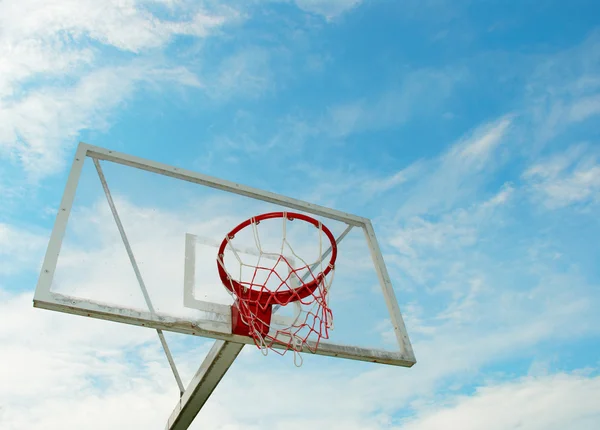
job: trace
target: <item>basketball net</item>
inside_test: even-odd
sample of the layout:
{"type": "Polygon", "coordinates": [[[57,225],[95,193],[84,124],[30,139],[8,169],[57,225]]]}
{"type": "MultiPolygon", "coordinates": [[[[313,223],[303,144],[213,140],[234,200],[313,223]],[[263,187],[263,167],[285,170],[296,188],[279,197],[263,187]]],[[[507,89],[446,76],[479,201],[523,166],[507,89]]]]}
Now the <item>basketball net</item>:
{"type": "Polygon", "coordinates": [[[226,236],[218,255],[217,262],[222,281],[234,300],[231,311],[235,322],[238,318],[237,328],[233,329],[235,335],[237,329],[252,337],[256,345],[265,356],[271,349],[283,356],[290,349],[294,354],[294,364],[301,367],[303,361],[300,352],[316,352],[320,341],[329,338],[329,330],[333,328],[333,317],[328,301],[328,295],[333,280],[335,259],[337,255],[337,245],[330,231],[318,221],[305,215],[281,212],[262,215],[252,218],[239,226],[226,236]],[[287,223],[294,220],[304,221],[314,225],[318,232],[318,257],[316,261],[307,261],[294,250],[287,237],[287,223]],[[259,232],[259,225],[262,220],[280,218],[282,222],[282,236],[280,246],[275,252],[267,252],[261,243],[259,232]],[[254,264],[245,263],[234,246],[235,234],[245,227],[251,227],[258,257],[254,264]],[[236,270],[226,270],[223,249],[230,251],[235,257],[237,265],[236,270]],[[294,312],[292,317],[283,317],[275,315],[278,309],[288,305],[292,306],[294,312]],[[324,244],[330,241],[331,247],[324,252],[324,244]],[[331,251],[331,258],[327,261],[327,256],[331,251]]]}

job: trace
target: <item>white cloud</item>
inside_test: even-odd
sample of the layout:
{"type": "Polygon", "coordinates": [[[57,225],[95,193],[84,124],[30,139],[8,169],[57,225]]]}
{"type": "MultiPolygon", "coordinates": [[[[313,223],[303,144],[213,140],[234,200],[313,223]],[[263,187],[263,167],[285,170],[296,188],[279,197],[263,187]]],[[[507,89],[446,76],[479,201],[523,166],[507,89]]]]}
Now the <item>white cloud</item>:
{"type": "Polygon", "coordinates": [[[485,184],[487,179],[502,160],[496,156],[498,147],[505,141],[512,122],[510,118],[500,118],[499,120],[480,126],[473,132],[456,143],[444,154],[428,163],[420,172],[425,175],[423,179],[416,182],[403,197],[403,201],[400,205],[397,215],[404,218],[427,213],[443,212],[453,207],[459,200],[471,195],[485,184]]]}
{"type": "Polygon", "coordinates": [[[328,20],[332,19],[356,7],[362,3],[362,0],[295,0],[296,5],[301,9],[306,11],[324,16],[328,20]]]}
{"type": "Polygon", "coordinates": [[[534,201],[541,202],[547,209],[556,209],[574,205],[585,205],[600,201],[600,166],[596,154],[590,151],[586,151],[583,146],[573,146],[564,152],[553,155],[533,165],[524,172],[523,177],[531,191],[534,201]]]}
{"type": "MultiPolygon", "coordinates": [[[[566,275],[557,267],[556,254],[523,256],[527,251],[524,246],[535,241],[543,227],[537,225],[522,231],[515,219],[520,210],[519,201],[524,191],[507,182],[492,196],[486,182],[493,174],[499,146],[510,128],[511,121],[504,119],[483,127],[472,136],[461,141],[436,160],[421,163],[421,176],[400,186],[387,196],[410,206],[411,200],[403,200],[404,195],[426,200],[420,211],[401,209],[397,218],[382,215],[378,220],[390,270],[405,290],[409,287],[421,302],[411,301],[407,317],[408,329],[414,336],[414,345],[419,365],[436,370],[438,379],[463,372],[475,372],[486,362],[499,361],[521,349],[529,349],[548,339],[555,339],[562,324],[570,324],[574,336],[583,336],[593,330],[589,321],[600,298],[597,294],[590,294],[596,288],[574,269],[566,275]],[[476,190],[481,193],[485,191],[486,199],[473,202],[470,198],[476,190]],[[436,358],[436,351],[444,351],[443,358],[436,358]],[[418,305],[428,306],[425,314],[418,305]]],[[[561,172],[565,166],[559,165],[553,170],[561,172]]]]}
{"type": "Polygon", "coordinates": [[[135,53],[164,46],[176,34],[186,34],[203,37],[233,16],[233,11],[223,10],[219,13],[208,13],[199,8],[191,9],[184,2],[177,2],[190,18],[184,21],[165,21],[158,18],[137,2],[132,0],[122,1],[68,1],[9,0],[0,3],[0,26],[3,30],[0,40],[0,56],[4,59],[0,68],[0,97],[13,94],[15,85],[42,73],[47,76],[71,75],[78,70],[73,67],[89,64],[97,60],[98,50],[88,43],[91,39],[107,46],[135,53]]]}
{"type": "Polygon", "coordinates": [[[597,336],[598,330],[592,326],[598,322],[593,312],[599,301],[598,295],[589,299],[584,296],[593,286],[584,284],[575,277],[563,277],[557,281],[552,279],[553,274],[549,273],[534,286],[520,285],[521,290],[506,287],[502,280],[485,278],[486,267],[481,270],[484,275],[467,283],[467,290],[464,295],[458,290],[450,293],[455,299],[443,299],[443,292],[437,292],[429,302],[426,316],[417,313],[418,331],[412,331],[412,318],[407,318],[408,329],[413,335],[413,344],[418,360],[417,365],[406,375],[407,383],[413,386],[413,401],[418,403],[444,400],[433,394],[443,387],[454,386],[457,390],[482,379],[482,367],[502,363],[507,359],[524,359],[535,355],[540,346],[548,342],[561,343],[577,337],[597,336]],[[435,311],[436,305],[441,300],[443,309],[438,315],[435,311]],[[567,286],[574,288],[567,294],[560,293],[567,286]]]}
{"type": "MultiPolygon", "coordinates": [[[[162,19],[150,11],[157,2],[115,1],[46,1],[30,0],[18,1],[8,0],[0,3],[0,56],[3,60],[0,65],[0,155],[22,168],[30,179],[39,179],[59,171],[63,166],[65,152],[73,145],[79,132],[86,129],[104,129],[109,124],[110,114],[133,93],[140,82],[171,85],[200,86],[198,78],[185,68],[159,64],[154,60],[145,60],[134,57],[161,52],[177,34],[205,37],[237,16],[236,12],[225,7],[208,10],[184,1],[167,2],[166,7],[179,12],[187,18],[175,21],[162,19]],[[115,48],[129,54],[125,56],[114,55],[115,48]]],[[[0,178],[7,188],[8,179],[0,178]]]]}
{"type": "Polygon", "coordinates": [[[570,108],[569,116],[571,121],[576,122],[583,121],[589,118],[600,114],[600,95],[595,96],[582,98],[576,101],[570,108]]]}
{"type": "Polygon", "coordinates": [[[37,267],[41,260],[46,237],[40,234],[33,233],[30,229],[20,228],[4,223],[0,223],[0,276],[4,276],[17,273],[29,267],[37,267]]]}
{"type": "Polygon", "coordinates": [[[409,166],[387,177],[364,180],[361,188],[369,195],[377,195],[397,188],[410,181],[414,181],[416,177],[426,169],[425,163],[418,161],[409,166]]]}
{"type": "Polygon", "coordinates": [[[0,101],[0,153],[20,164],[27,175],[34,180],[57,172],[64,167],[65,152],[75,144],[78,133],[86,129],[106,129],[111,113],[133,93],[140,84],[172,83],[178,85],[201,86],[196,77],[184,68],[162,68],[151,64],[135,63],[129,66],[100,68],[86,75],[72,87],[49,87],[28,94],[16,100],[0,101]]]}
{"type": "MultiPolygon", "coordinates": [[[[20,84],[35,76],[54,77],[65,74],[69,75],[93,63],[94,59],[94,53],[92,49],[83,47],[79,48],[71,47],[63,41],[57,40],[44,41],[43,39],[26,39],[16,43],[3,36],[0,40],[0,56],[4,59],[0,65],[0,99],[18,96],[21,91],[19,87],[20,84]]],[[[0,7],[7,4],[4,1],[0,7]]]]}
{"type": "MultiPolygon", "coordinates": [[[[178,397],[178,391],[165,359],[160,353],[158,340],[152,330],[67,315],[32,308],[30,292],[20,295],[8,295],[1,290],[0,310],[4,321],[0,329],[0,353],[4,359],[0,373],[0,423],[4,429],[86,428],[90,429],[115,428],[162,428],[178,397]]],[[[178,362],[180,369],[188,379],[199,359],[206,353],[206,346],[189,348],[178,362]]]]}
{"type": "Polygon", "coordinates": [[[442,215],[435,221],[431,221],[419,216],[412,217],[406,220],[403,228],[389,238],[389,243],[396,247],[403,255],[416,256],[415,247],[426,252],[443,249],[453,248],[462,249],[476,244],[478,235],[483,228],[493,222],[495,212],[508,202],[515,189],[509,184],[505,184],[500,191],[487,200],[469,206],[465,208],[458,208],[442,215]]]}
{"type": "Polygon", "coordinates": [[[597,117],[600,113],[600,75],[598,71],[600,63],[600,33],[596,31],[591,33],[583,43],[544,58],[535,69],[527,86],[525,95],[526,109],[531,118],[532,129],[531,134],[534,148],[539,148],[545,145],[551,140],[561,136],[571,127],[577,126],[582,127],[584,121],[597,117]]]}
{"type": "Polygon", "coordinates": [[[226,101],[235,95],[239,95],[250,98],[258,98],[272,85],[273,77],[271,74],[270,59],[270,55],[268,51],[257,47],[253,47],[238,52],[224,59],[215,71],[207,78],[210,82],[206,88],[209,95],[217,100],[226,101]]]}
{"type": "Polygon", "coordinates": [[[336,138],[344,138],[353,134],[373,130],[383,129],[402,125],[412,118],[430,116],[437,110],[450,95],[454,89],[455,84],[464,78],[464,73],[457,69],[436,70],[426,69],[420,69],[405,73],[397,83],[391,85],[389,89],[373,98],[368,97],[330,106],[326,115],[319,124],[319,129],[326,135],[336,138]]]}
{"type": "Polygon", "coordinates": [[[516,428],[524,430],[561,430],[566,428],[576,430],[595,430],[600,419],[600,406],[596,400],[600,389],[600,376],[592,377],[576,374],[558,374],[537,378],[527,378],[517,381],[478,388],[473,396],[459,396],[451,400],[452,404],[443,408],[431,407],[423,410],[417,418],[411,420],[398,427],[403,430],[436,430],[441,428],[502,430],[516,428]]]}
{"type": "MultiPolygon", "coordinates": [[[[483,189],[498,167],[506,161],[500,154],[500,148],[511,135],[513,128],[512,115],[508,115],[482,125],[467,133],[449,146],[446,151],[431,159],[420,159],[386,176],[381,176],[378,172],[359,169],[353,164],[329,165],[325,168],[305,163],[296,163],[293,169],[319,183],[310,194],[303,196],[304,199],[318,202],[323,205],[340,207],[344,204],[345,210],[352,211],[351,207],[361,207],[377,199],[379,207],[386,208],[386,216],[405,219],[425,214],[436,215],[451,209],[472,197],[474,192],[483,189]]],[[[321,133],[297,121],[293,135],[304,137],[321,133]]],[[[508,186],[505,193],[498,196],[500,200],[508,197],[510,191],[508,186]]],[[[271,146],[264,144],[261,149],[272,148],[272,141],[271,146]]],[[[380,216],[380,210],[374,216],[380,216]]]]}
{"type": "MultiPolygon", "coordinates": [[[[498,168],[507,161],[502,155],[501,147],[513,133],[513,119],[508,115],[482,125],[467,133],[449,146],[446,150],[434,158],[418,160],[386,176],[380,175],[378,171],[357,169],[355,164],[335,163],[325,168],[306,163],[296,163],[293,168],[319,185],[312,188],[310,193],[302,196],[303,199],[317,202],[322,205],[340,207],[347,211],[359,210],[364,211],[366,207],[379,208],[369,216],[380,217],[379,221],[385,224],[390,217],[393,222],[419,216],[436,216],[452,210],[457,206],[466,207],[473,203],[474,193],[482,191],[498,168]],[[378,206],[371,206],[376,200],[378,206]]],[[[509,197],[511,193],[511,187],[507,186],[497,197],[497,201],[488,203],[494,205],[509,197]]],[[[299,127],[299,133],[304,137],[310,133],[305,127],[299,127]]]]}

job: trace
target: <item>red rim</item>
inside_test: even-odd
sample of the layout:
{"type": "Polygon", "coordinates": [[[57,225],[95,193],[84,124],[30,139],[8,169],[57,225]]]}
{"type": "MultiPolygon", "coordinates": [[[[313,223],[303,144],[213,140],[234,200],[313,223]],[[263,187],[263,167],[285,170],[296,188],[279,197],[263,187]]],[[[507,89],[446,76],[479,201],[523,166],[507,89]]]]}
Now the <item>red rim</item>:
{"type": "Polygon", "coordinates": [[[220,278],[225,287],[244,300],[249,300],[258,301],[263,304],[274,303],[289,303],[292,298],[302,299],[312,294],[320,283],[323,278],[328,275],[333,267],[337,257],[337,245],[334,236],[328,228],[317,220],[304,214],[288,212],[271,212],[251,218],[241,223],[227,234],[218,251],[218,256],[222,256],[223,260],[223,266],[217,257],[217,266],[220,278]],[[332,250],[330,260],[324,271],[318,274],[316,278],[294,290],[290,290],[275,292],[268,294],[258,290],[248,289],[244,292],[245,288],[237,280],[229,279],[224,267],[224,252],[228,242],[228,237],[231,241],[238,232],[254,223],[269,219],[282,218],[285,216],[290,221],[296,219],[307,222],[318,228],[320,227],[330,241],[332,250]]]}

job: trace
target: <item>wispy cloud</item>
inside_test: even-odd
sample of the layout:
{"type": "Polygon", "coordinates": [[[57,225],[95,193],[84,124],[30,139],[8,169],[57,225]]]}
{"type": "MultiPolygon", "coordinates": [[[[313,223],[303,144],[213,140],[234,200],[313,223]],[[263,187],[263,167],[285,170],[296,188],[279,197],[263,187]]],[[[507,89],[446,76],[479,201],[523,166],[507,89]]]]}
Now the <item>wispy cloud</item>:
{"type": "MultiPolygon", "coordinates": [[[[475,128],[454,142],[450,142],[445,151],[437,156],[429,159],[420,159],[386,176],[380,175],[377,170],[362,168],[359,164],[345,164],[342,159],[325,166],[318,166],[307,163],[294,163],[293,170],[318,183],[310,193],[305,194],[302,198],[316,201],[322,204],[343,207],[348,211],[353,207],[358,207],[365,211],[365,204],[378,200],[378,209],[384,209],[387,217],[391,212],[396,220],[427,214],[432,215],[443,213],[454,208],[456,204],[470,204],[474,193],[485,188],[497,169],[507,161],[500,154],[499,148],[511,136],[513,119],[510,114],[475,128]]],[[[304,138],[307,134],[313,136],[315,132],[303,123],[299,123],[300,128],[295,138],[304,138]]],[[[263,143],[262,150],[272,149],[263,143]]]]}
{"type": "Polygon", "coordinates": [[[375,178],[372,177],[363,181],[361,187],[362,189],[367,195],[372,196],[379,195],[388,191],[396,189],[401,186],[414,180],[419,177],[419,175],[427,171],[427,163],[424,161],[418,161],[405,168],[387,177],[375,178]]]}
{"type": "Polygon", "coordinates": [[[534,70],[525,91],[525,110],[530,117],[532,127],[531,134],[535,148],[540,148],[560,136],[571,127],[576,126],[582,127],[584,122],[600,114],[600,46],[600,33],[596,31],[590,34],[583,43],[547,56],[543,57],[538,65],[534,70]]]}
{"type": "Polygon", "coordinates": [[[406,227],[391,238],[390,242],[396,246],[408,255],[414,255],[414,250],[411,244],[431,250],[455,246],[459,248],[475,244],[477,240],[477,231],[482,223],[491,221],[496,210],[501,209],[503,205],[507,203],[514,189],[510,184],[505,184],[501,190],[488,200],[443,213],[434,223],[424,218],[435,218],[430,215],[423,217],[416,216],[405,220],[406,227]]]}
{"type": "Polygon", "coordinates": [[[362,0],[294,0],[298,7],[308,12],[317,14],[322,16],[329,20],[333,19],[354,8],[359,6],[362,2],[362,0]]]}
{"type": "Polygon", "coordinates": [[[528,168],[522,176],[527,183],[534,201],[541,202],[547,209],[557,209],[572,205],[584,206],[589,204],[598,203],[600,199],[600,165],[597,154],[583,145],[570,147],[567,151],[550,156],[528,168]]]}
{"type": "Polygon", "coordinates": [[[106,129],[113,110],[130,97],[139,86],[145,83],[155,84],[164,83],[187,86],[199,87],[200,83],[196,77],[185,68],[167,68],[141,63],[128,66],[100,68],[84,76],[73,86],[51,86],[26,94],[15,100],[0,101],[0,155],[6,156],[21,166],[25,174],[32,180],[36,180],[59,171],[64,167],[65,153],[76,141],[76,137],[80,131],[87,129],[98,130],[106,129]]]}
{"type": "Polygon", "coordinates": [[[35,233],[28,229],[4,223],[0,223],[0,278],[7,275],[20,273],[22,271],[34,267],[41,262],[42,252],[46,242],[46,236],[40,233],[35,233]]]}
{"type": "Polygon", "coordinates": [[[509,132],[512,121],[510,117],[505,117],[479,127],[471,133],[454,144],[441,156],[429,162],[427,166],[421,170],[423,176],[407,188],[406,192],[401,194],[403,197],[396,216],[404,218],[437,211],[444,211],[450,209],[462,198],[466,198],[485,185],[487,180],[502,160],[495,156],[497,149],[505,140],[509,132]]]}
{"type": "Polygon", "coordinates": [[[219,101],[226,101],[235,96],[240,96],[253,99],[262,96],[267,90],[272,89],[273,77],[270,62],[270,55],[269,51],[258,47],[251,47],[237,52],[223,60],[213,72],[210,72],[206,78],[208,82],[206,89],[210,96],[219,101]]]}
{"type": "Polygon", "coordinates": [[[415,287],[436,290],[454,290],[466,294],[470,291],[469,282],[480,278],[477,270],[473,271],[475,263],[469,263],[471,252],[479,255],[477,248],[481,245],[482,237],[502,227],[507,208],[515,191],[512,185],[506,183],[499,191],[486,200],[465,205],[461,203],[449,210],[397,218],[381,217],[379,221],[387,243],[396,252],[390,253],[389,257],[415,287]]]}
{"type": "Polygon", "coordinates": [[[392,85],[384,92],[374,97],[367,96],[362,99],[354,100],[341,104],[335,104],[329,107],[325,116],[322,120],[319,127],[324,134],[336,138],[344,138],[356,133],[395,127],[402,125],[412,118],[432,116],[440,108],[455,89],[455,85],[464,78],[465,73],[458,69],[450,69],[444,70],[422,69],[408,72],[398,78],[398,82],[392,85]]]}

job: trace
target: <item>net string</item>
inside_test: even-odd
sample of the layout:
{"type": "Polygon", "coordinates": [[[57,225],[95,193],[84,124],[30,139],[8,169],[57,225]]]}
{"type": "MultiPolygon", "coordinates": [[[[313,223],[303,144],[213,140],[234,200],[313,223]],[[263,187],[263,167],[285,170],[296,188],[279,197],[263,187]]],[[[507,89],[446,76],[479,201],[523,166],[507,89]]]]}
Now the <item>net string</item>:
{"type": "Polygon", "coordinates": [[[282,238],[278,253],[266,252],[260,240],[258,221],[251,219],[252,235],[258,254],[256,264],[248,264],[244,262],[233,245],[233,237],[227,237],[227,248],[235,257],[239,266],[237,282],[243,287],[244,294],[250,289],[258,294],[255,300],[238,296],[233,287],[233,278],[225,267],[222,254],[218,258],[219,264],[227,273],[232,288],[228,289],[238,307],[240,318],[244,324],[250,327],[254,342],[265,356],[271,349],[282,355],[291,350],[294,354],[294,363],[298,366],[302,366],[302,358],[299,353],[306,349],[315,352],[321,339],[329,339],[329,330],[333,329],[333,316],[328,304],[328,296],[333,280],[334,266],[328,276],[323,276],[324,269],[322,224],[318,222],[318,259],[310,264],[295,251],[287,237],[287,222],[292,221],[285,212],[282,221],[282,238]],[[263,335],[258,327],[266,325],[251,309],[251,304],[263,307],[275,305],[285,306],[293,302],[297,309],[290,325],[274,328],[272,323],[268,334],[263,335]],[[313,292],[304,298],[298,296],[297,289],[311,281],[315,281],[317,285],[313,292]],[[287,300],[279,300],[276,293],[285,289],[291,292],[287,300]],[[301,262],[301,266],[293,265],[284,254],[286,247],[294,258],[294,262],[301,262]],[[243,279],[244,268],[250,268],[252,272],[249,282],[243,279]],[[281,262],[287,267],[287,276],[282,276],[278,270],[281,262]],[[262,263],[268,257],[276,262],[271,269],[262,263]],[[263,283],[256,279],[261,272],[266,272],[267,276],[263,283]],[[273,289],[267,287],[272,278],[277,287],[273,289]],[[283,346],[282,350],[274,349],[275,345],[283,346]],[[294,285],[293,280],[297,280],[300,285],[294,285]],[[319,267],[318,274],[313,273],[319,267]]]}

